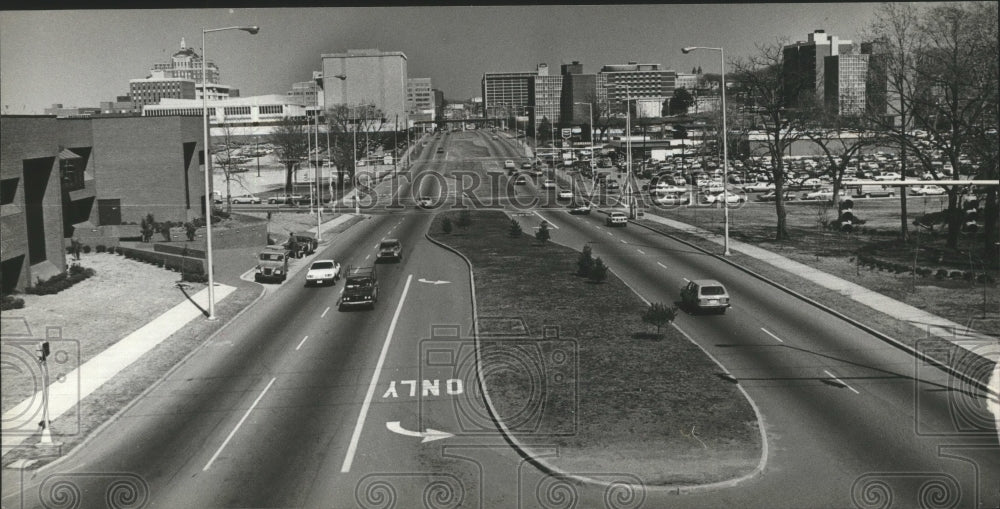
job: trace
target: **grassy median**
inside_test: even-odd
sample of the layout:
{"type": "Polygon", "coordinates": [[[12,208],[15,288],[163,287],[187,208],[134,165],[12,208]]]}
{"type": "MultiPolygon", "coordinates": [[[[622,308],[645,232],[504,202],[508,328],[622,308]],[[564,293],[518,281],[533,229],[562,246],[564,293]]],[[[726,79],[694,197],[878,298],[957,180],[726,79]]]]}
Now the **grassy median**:
{"type": "Polygon", "coordinates": [[[646,305],[611,272],[606,282],[596,284],[575,275],[578,252],[552,243],[539,244],[528,232],[516,239],[509,235],[509,218],[500,211],[472,211],[470,226],[443,233],[442,222],[446,217],[458,225],[458,212],[439,213],[430,227],[431,236],[463,253],[473,263],[481,337],[484,341],[484,373],[497,373],[486,377],[487,391],[505,422],[527,443],[559,444],[561,454],[551,462],[569,472],[610,472],[634,474],[647,484],[682,484],[714,482],[734,478],[751,471],[760,459],[760,438],[754,410],[736,386],[719,378],[720,368],[695,345],[669,326],[658,339],[652,336],[653,328],[639,320],[646,305]],[[537,356],[545,364],[544,383],[510,367],[511,358],[530,363],[537,356]],[[569,354],[569,362],[550,363],[558,350],[569,354]],[[551,335],[558,330],[558,341],[551,335]]]}

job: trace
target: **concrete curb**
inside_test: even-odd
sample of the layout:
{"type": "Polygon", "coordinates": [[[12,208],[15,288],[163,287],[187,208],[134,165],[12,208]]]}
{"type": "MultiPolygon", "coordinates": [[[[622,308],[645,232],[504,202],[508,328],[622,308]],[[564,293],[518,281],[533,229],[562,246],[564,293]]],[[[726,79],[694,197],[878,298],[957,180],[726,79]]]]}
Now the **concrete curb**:
{"type": "MultiPolygon", "coordinates": [[[[528,447],[521,443],[510,431],[499,417],[499,413],[493,404],[486,389],[485,381],[482,377],[478,323],[478,314],[475,289],[474,271],[470,260],[458,250],[431,237],[429,232],[425,232],[425,238],[434,244],[456,254],[463,259],[469,268],[470,280],[470,291],[473,313],[473,331],[476,354],[476,363],[477,381],[491,419],[500,431],[502,437],[519,456],[545,474],[550,476],[568,480],[580,485],[588,485],[607,489],[613,486],[625,485],[634,490],[651,491],[681,494],[708,491],[735,486],[762,474],[769,452],[766,435],[764,431],[764,420],[756,404],[740,386],[740,389],[757,414],[762,440],[762,455],[757,467],[751,472],[739,478],[702,485],[662,485],[630,484],[618,482],[605,482],[586,477],[574,475],[563,471],[546,461],[531,454],[528,447]]],[[[710,355],[708,356],[728,373],[725,367],[710,355]]],[[[690,341],[689,336],[681,331],[690,341]]]]}
{"type": "Polygon", "coordinates": [[[229,320],[220,324],[219,328],[189,352],[172,366],[162,375],[113,415],[88,434],[86,438],[59,458],[38,468],[33,471],[32,478],[52,467],[56,466],[69,459],[104,432],[107,427],[116,422],[128,411],[132,408],[141,400],[158,387],[179,368],[187,363],[191,357],[198,353],[218,335],[222,332],[232,323],[255,306],[264,296],[267,289],[260,284],[260,291],[257,297],[229,320]]]}
{"type": "MultiPolygon", "coordinates": [[[[669,233],[660,230],[651,226],[639,223],[634,220],[629,220],[630,223],[668,237],[722,261],[739,270],[833,316],[837,317],[892,346],[897,348],[921,360],[929,363],[945,372],[979,388],[987,394],[997,396],[997,392],[986,383],[973,378],[932,357],[909,346],[896,339],[819,302],[814,300],[728,259],[669,233]]],[[[969,352],[978,356],[975,352],[969,352]]]]}

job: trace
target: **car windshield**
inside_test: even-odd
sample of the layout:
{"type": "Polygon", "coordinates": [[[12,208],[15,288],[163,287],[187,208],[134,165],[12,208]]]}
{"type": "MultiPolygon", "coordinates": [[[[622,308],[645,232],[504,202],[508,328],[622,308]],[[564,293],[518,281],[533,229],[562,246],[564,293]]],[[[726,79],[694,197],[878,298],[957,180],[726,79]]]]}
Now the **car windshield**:
{"type": "Polygon", "coordinates": [[[398,246],[398,242],[383,242],[379,245],[381,249],[390,249],[394,248],[398,246]]]}
{"type": "Polygon", "coordinates": [[[260,260],[271,261],[280,261],[283,259],[283,255],[279,254],[271,253],[264,253],[260,254],[260,260]]]}
{"type": "Polygon", "coordinates": [[[370,280],[366,278],[357,278],[353,279],[348,279],[345,284],[346,288],[360,288],[370,286],[370,280]]]}
{"type": "Polygon", "coordinates": [[[311,270],[315,270],[332,269],[334,268],[334,262],[316,262],[311,266],[311,270]]]}
{"type": "Polygon", "coordinates": [[[701,295],[723,295],[726,293],[724,288],[721,286],[705,286],[701,288],[701,295]]]}

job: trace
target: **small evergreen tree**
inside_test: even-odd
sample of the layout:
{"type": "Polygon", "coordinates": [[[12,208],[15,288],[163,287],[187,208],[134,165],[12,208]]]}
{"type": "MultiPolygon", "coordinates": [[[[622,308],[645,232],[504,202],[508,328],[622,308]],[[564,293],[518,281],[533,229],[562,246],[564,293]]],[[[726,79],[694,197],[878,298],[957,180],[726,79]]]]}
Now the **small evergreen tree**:
{"type": "Polygon", "coordinates": [[[468,209],[464,209],[459,212],[458,218],[456,222],[457,226],[464,229],[469,227],[472,221],[471,218],[471,213],[468,209]]]}
{"type": "Polygon", "coordinates": [[[546,221],[541,221],[539,228],[535,234],[535,237],[537,241],[543,244],[550,239],[550,232],[546,221]]]}
{"type": "Polygon", "coordinates": [[[676,317],[677,308],[661,302],[651,303],[641,316],[642,321],[655,326],[657,335],[661,333],[662,327],[670,324],[676,317]]]}
{"type": "Polygon", "coordinates": [[[594,262],[592,255],[592,250],[589,245],[585,245],[581,254],[577,262],[578,269],[577,270],[577,275],[583,277],[588,277],[593,266],[594,262]]]}
{"type": "Polygon", "coordinates": [[[195,238],[197,230],[197,226],[196,226],[191,222],[187,222],[184,224],[187,238],[189,241],[193,241],[195,238]]]}
{"type": "Polygon", "coordinates": [[[171,240],[170,222],[167,222],[156,225],[163,238],[165,242],[170,242],[171,240]]]}
{"type": "Polygon", "coordinates": [[[608,267],[607,267],[599,256],[594,262],[593,268],[592,267],[588,276],[590,280],[596,283],[600,283],[606,280],[607,278],[608,267]]]}
{"type": "Polygon", "coordinates": [[[519,223],[515,219],[511,219],[509,229],[509,236],[516,238],[521,236],[523,232],[521,227],[519,223]]]}
{"type": "Polygon", "coordinates": [[[452,221],[449,217],[445,217],[442,221],[442,229],[443,233],[448,234],[452,233],[453,229],[452,221]]]}

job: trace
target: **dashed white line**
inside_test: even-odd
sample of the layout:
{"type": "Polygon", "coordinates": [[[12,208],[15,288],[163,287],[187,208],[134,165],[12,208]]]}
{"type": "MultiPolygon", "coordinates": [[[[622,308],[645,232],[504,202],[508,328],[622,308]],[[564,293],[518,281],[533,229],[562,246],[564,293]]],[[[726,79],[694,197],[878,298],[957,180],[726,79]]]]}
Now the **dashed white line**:
{"type": "Polygon", "coordinates": [[[349,473],[357,447],[360,436],[375,389],[379,379],[380,373],[386,357],[388,349],[412,280],[412,273],[407,278],[403,291],[388,330],[385,341],[378,360],[371,380],[355,427],[350,441],[348,450],[341,468],[341,473],[349,473]]]}
{"type": "Polygon", "coordinates": [[[259,395],[234,428],[227,437],[223,443],[207,463],[203,469],[203,471],[207,471],[236,433],[275,381],[276,377],[271,379],[267,385],[259,395]]]}
{"type": "Polygon", "coordinates": [[[856,394],[861,394],[856,390],[855,389],[838,378],[829,371],[824,369],[824,373],[825,373],[833,380],[847,388],[856,394]]]}
{"type": "Polygon", "coordinates": [[[321,313],[321,318],[325,317],[327,313],[330,309],[330,307],[326,307],[326,308],[322,314],[321,313]]]}
{"type": "Polygon", "coordinates": [[[300,342],[298,345],[295,350],[298,351],[301,347],[306,341],[309,337],[307,334],[300,342]]]}
{"type": "Polygon", "coordinates": [[[659,266],[665,269],[667,269],[667,268],[664,264],[660,262],[656,262],[659,266]]]}
{"type": "Polygon", "coordinates": [[[682,278],[684,281],[689,283],[690,281],[690,280],[686,278],[682,278]]]}
{"type": "Polygon", "coordinates": [[[636,249],[639,253],[644,255],[646,253],[640,249],[636,248],[638,249],[636,249]]]}
{"type": "Polygon", "coordinates": [[[369,259],[371,255],[369,253],[367,256],[366,254],[365,260],[368,260],[369,259]]]}
{"type": "Polygon", "coordinates": [[[779,342],[784,343],[784,341],[780,338],[766,329],[765,328],[761,328],[761,330],[772,337],[779,342]]]}

